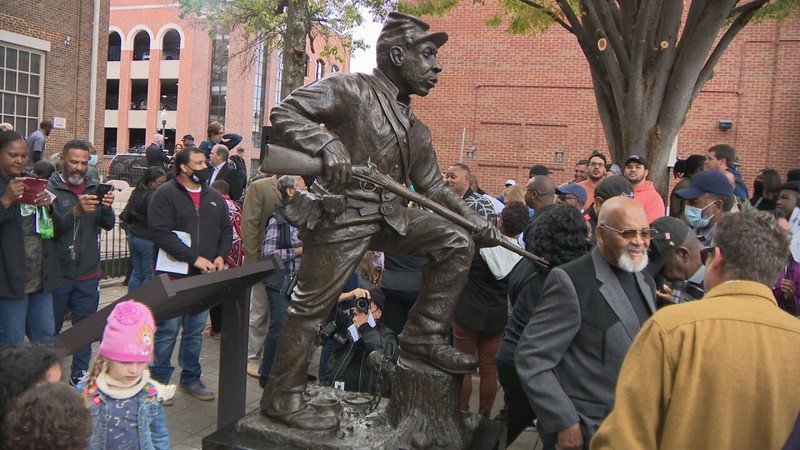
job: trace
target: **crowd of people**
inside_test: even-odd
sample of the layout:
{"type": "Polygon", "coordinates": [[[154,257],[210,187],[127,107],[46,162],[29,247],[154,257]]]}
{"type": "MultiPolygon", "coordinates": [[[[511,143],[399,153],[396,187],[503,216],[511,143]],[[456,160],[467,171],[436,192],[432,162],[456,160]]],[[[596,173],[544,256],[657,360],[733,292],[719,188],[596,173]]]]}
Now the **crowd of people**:
{"type": "MultiPolygon", "coordinates": [[[[371,75],[336,75],[298,90],[272,111],[271,122],[295,149],[322,158],[324,173],[315,179],[264,172],[247,179],[245,163],[236,148],[242,138],[214,121],[199,148],[188,134],[172,159],[164,155],[162,135],[155,135],[147,153],[148,165],[120,217],[128,232],[133,272],[129,286],[132,293],[159,273],[174,278],[201,276],[276,256],[284,265],[251,289],[247,372],[264,387],[261,411],[290,428],[331,431],[340,425],[338,412],[307,404],[302,394],[309,379],[337,389],[392,396],[391,384],[381,383],[368,362],[373,351],[413,369],[463,375],[459,408],[470,410],[473,372],[479,374],[478,414],[489,419],[500,384],[505,405],[495,419],[507,422],[506,444],[513,443],[527,426],[535,425],[546,449],[623,448],[798,448],[800,442],[800,321],[800,169],[789,170],[785,180],[773,169],[763,169],[754,181],[752,199],[737,168],[735,149],[725,143],[676,163],[674,173],[680,180],[667,203],[652,183],[649,161],[639,153],[615,163],[598,151],[575,164],[574,180],[558,184],[546,166],[534,165],[524,186],[509,178],[499,198],[483,192],[469,166],[458,162],[440,172],[428,130],[410,113],[410,95],[427,95],[441,69],[434,55],[448,38],[414,17],[391,12],[378,41],[378,69],[371,75]],[[456,225],[393,192],[353,180],[350,164],[367,162],[456,214],[464,226],[456,225]],[[546,264],[524,258],[498,244],[519,246],[543,258],[546,264]],[[316,346],[322,346],[318,376],[306,373],[316,346]]],[[[217,337],[227,330],[214,310],[157,321],[146,306],[134,300],[117,303],[109,317],[93,364],[91,346],[74,352],[67,378],[76,389],[64,388],[60,361],[51,348],[69,310],[74,325],[97,311],[99,296],[99,232],[115,226],[114,193],[89,173],[92,145],[71,139],[60,153],[61,170],[39,167],[45,177],[35,177],[51,125],[46,121],[27,141],[15,131],[0,132],[0,394],[2,446],[31,449],[34,436],[47,448],[170,448],[164,407],[172,404],[176,388],[204,402],[216,396],[203,382],[200,356],[204,336],[217,337]],[[178,385],[172,385],[172,356],[181,331],[178,385]]]]}

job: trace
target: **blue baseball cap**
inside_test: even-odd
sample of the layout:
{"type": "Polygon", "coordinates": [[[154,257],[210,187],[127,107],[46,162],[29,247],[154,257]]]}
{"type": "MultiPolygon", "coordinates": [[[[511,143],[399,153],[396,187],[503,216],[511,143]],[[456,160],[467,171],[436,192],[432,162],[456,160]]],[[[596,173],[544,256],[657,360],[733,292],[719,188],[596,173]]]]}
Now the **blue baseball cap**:
{"type": "Polygon", "coordinates": [[[587,194],[584,188],[576,183],[570,183],[556,188],[556,194],[570,194],[574,196],[580,200],[581,204],[585,204],[587,200],[587,194]]]}
{"type": "Polygon", "coordinates": [[[734,191],[733,187],[729,182],[727,178],[722,172],[714,170],[707,170],[696,174],[692,177],[689,186],[676,192],[675,195],[684,200],[693,200],[705,194],[712,194],[724,197],[730,197],[734,195],[734,191]]]}

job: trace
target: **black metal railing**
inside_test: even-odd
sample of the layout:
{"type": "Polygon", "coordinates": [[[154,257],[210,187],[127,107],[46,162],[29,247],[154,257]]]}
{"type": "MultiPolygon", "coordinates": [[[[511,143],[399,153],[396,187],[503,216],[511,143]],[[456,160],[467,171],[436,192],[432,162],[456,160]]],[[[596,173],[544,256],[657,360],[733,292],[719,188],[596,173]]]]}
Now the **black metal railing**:
{"type": "Polygon", "coordinates": [[[128,275],[131,265],[130,253],[127,240],[127,232],[120,228],[118,219],[113,229],[107,231],[102,230],[100,234],[100,267],[103,273],[103,278],[110,278],[125,277],[128,275]]]}

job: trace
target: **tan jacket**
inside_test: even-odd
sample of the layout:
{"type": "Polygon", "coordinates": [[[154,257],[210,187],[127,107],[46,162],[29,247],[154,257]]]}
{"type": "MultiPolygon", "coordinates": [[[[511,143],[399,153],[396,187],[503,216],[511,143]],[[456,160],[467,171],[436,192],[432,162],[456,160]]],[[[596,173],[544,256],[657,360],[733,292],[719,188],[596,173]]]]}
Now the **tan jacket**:
{"type": "Polygon", "coordinates": [[[277,187],[277,176],[272,176],[254,181],[249,187],[246,194],[242,211],[242,221],[241,226],[245,251],[245,263],[252,263],[261,260],[261,249],[266,229],[267,221],[281,197],[277,187]]]}
{"type": "Polygon", "coordinates": [[[787,440],[800,410],[800,321],[779,309],[769,287],[750,281],[731,281],[715,287],[702,300],[664,308],[647,321],[635,340],[624,362],[617,387],[615,408],[602,425],[591,444],[591,449],[781,449],[787,440]]]}

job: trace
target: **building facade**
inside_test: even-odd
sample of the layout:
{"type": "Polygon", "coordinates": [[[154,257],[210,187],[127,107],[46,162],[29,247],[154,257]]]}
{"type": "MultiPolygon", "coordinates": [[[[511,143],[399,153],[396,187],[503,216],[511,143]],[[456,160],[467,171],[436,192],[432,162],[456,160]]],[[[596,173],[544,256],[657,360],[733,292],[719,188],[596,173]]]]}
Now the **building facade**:
{"type": "MultiPolygon", "coordinates": [[[[462,1],[453,11],[441,18],[426,18],[432,29],[449,32],[450,39],[437,55],[444,69],[431,96],[415,101],[415,113],[430,127],[440,163],[443,167],[461,159],[475,171],[484,189],[494,194],[500,193],[506,179],[525,180],[532,164],[543,164],[553,170],[556,182],[570,181],[575,162],[588,156],[596,149],[608,154],[604,132],[598,116],[588,65],[574,37],[557,25],[534,36],[509,35],[501,28],[488,28],[483,22],[497,12],[496,2],[481,4],[462,1]]],[[[708,82],[694,103],[677,141],[677,155],[682,158],[694,153],[704,153],[713,144],[728,143],[737,148],[745,181],[749,186],[761,168],[776,168],[785,179],[787,169],[800,166],[800,20],[795,15],[782,23],[772,21],[748,25],[733,42],[719,62],[712,80],[708,82]],[[731,129],[720,128],[720,120],[732,120],[731,129]]],[[[651,173],[651,178],[669,175],[651,173]]]]}
{"type": "MultiPolygon", "coordinates": [[[[112,154],[142,149],[151,142],[152,135],[163,130],[166,140],[165,147],[171,151],[186,133],[193,135],[197,145],[206,138],[206,127],[212,120],[225,124],[226,132],[241,134],[244,138],[241,145],[253,169],[257,165],[262,126],[268,124],[269,111],[282,96],[279,89],[282,68],[280,51],[268,51],[262,47],[247,52],[244,38],[237,34],[211,30],[208,21],[192,16],[180,19],[178,4],[165,0],[112,0],[108,33],[107,91],[104,115],[105,154],[112,154]]],[[[317,45],[315,54],[309,44],[306,83],[334,71],[349,69],[349,60],[341,62],[320,55],[323,46],[317,45]]]]}
{"type": "Polygon", "coordinates": [[[70,2],[0,0],[0,122],[8,122],[25,137],[37,129],[41,120],[52,120],[56,126],[48,139],[46,150],[47,154],[58,152],[68,140],[77,138],[89,140],[101,147],[103,143],[103,112],[105,101],[105,65],[107,41],[106,36],[109,25],[109,0],[70,2]]]}

